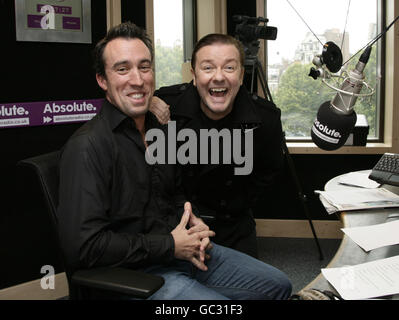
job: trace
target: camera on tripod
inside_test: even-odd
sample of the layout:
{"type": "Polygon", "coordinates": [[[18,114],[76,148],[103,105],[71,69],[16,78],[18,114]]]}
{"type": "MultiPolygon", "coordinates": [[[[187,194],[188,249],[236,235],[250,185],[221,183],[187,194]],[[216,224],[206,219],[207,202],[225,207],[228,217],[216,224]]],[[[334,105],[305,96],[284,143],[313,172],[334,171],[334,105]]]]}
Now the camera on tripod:
{"type": "Polygon", "coordinates": [[[243,44],[250,43],[259,39],[270,40],[275,40],[277,37],[277,28],[264,25],[266,23],[269,21],[268,19],[261,17],[256,18],[242,15],[233,15],[233,21],[237,24],[235,30],[236,38],[242,42],[243,44]],[[263,25],[258,24],[263,23],[263,25]]]}
{"type": "Polygon", "coordinates": [[[261,65],[257,57],[260,46],[260,42],[259,39],[270,40],[275,40],[277,37],[277,27],[270,27],[265,25],[269,20],[267,18],[259,17],[258,18],[241,15],[233,15],[233,21],[237,23],[235,30],[235,38],[242,43],[245,55],[245,59],[244,64],[245,70],[244,83],[249,91],[252,93],[256,93],[257,91],[255,83],[256,78],[259,77],[260,82],[265,98],[272,102],[272,98],[267,83],[266,77],[261,65]],[[263,25],[258,25],[262,23],[263,25]]]}

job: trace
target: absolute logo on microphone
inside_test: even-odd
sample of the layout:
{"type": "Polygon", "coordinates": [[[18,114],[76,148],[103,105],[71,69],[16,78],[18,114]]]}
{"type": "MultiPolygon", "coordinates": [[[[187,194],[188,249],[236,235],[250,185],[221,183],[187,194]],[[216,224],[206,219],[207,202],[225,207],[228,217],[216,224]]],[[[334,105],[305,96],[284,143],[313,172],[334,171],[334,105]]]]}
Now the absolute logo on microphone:
{"type": "Polygon", "coordinates": [[[330,129],[327,125],[324,125],[316,118],[312,128],[312,132],[318,137],[323,140],[330,143],[337,144],[338,144],[342,136],[340,132],[334,129],[330,129]]]}

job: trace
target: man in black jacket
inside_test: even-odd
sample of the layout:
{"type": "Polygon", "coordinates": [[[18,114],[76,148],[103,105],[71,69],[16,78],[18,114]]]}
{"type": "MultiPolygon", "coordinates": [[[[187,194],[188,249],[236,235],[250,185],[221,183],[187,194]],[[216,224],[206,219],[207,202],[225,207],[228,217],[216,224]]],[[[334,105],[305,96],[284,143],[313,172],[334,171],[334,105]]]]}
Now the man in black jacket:
{"type": "Polygon", "coordinates": [[[63,151],[60,167],[60,182],[58,216],[61,233],[61,239],[70,267],[83,268],[97,266],[125,264],[135,268],[148,266],[157,263],[168,263],[178,257],[189,261],[202,270],[207,269],[204,263],[204,250],[210,245],[209,238],[213,233],[206,225],[191,213],[187,225],[191,227],[197,226],[197,234],[187,238],[185,233],[175,228],[182,219],[184,199],[179,196],[179,183],[174,165],[156,165],[150,166],[146,163],[144,155],[147,145],[144,137],[147,131],[156,128],[164,130],[157,120],[147,110],[153,94],[154,84],[152,65],[153,57],[151,43],[143,31],[132,24],[123,24],[109,32],[107,37],[96,46],[96,75],[99,86],[106,92],[106,98],[98,115],[79,129],[69,140],[63,151]],[[201,253],[197,240],[201,240],[201,253]]]}
{"type": "MultiPolygon", "coordinates": [[[[252,154],[247,155],[251,170],[237,176],[237,163],[223,164],[220,160],[218,164],[196,162],[182,165],[184,189],[188,198],[199,210],[199,214],[216,234],[214,242],[257,257],[257,247],[255,225],[252,210],[260,197],[265,197],[268,189],[283,165],[282,142],[282,128],[280,118],[280,110],[272,103],[256,95],[250,95],[242,84],[244,73],[244,53],[241,43],[231,36],[220,34],[209,34],[201,39],[195,46],[191,60],[193,79],[192,83],[160,88],[154,94],[162,100],[154,99],[150,109],[160,120],[166,122],[169,114],[168,104],[170,108],[170,118],[176,122],[178,130],[190,128],[198,132],[202,129],[233,130],[241,129],[243,138],[250,135],[253,140],[252,154]]],[[[247,150],[243,147],[243,154],[247,150]]]]}
{"type": "Polygon", "coordinates": [[[184,198],[179,195],[179,181],[176,166],[167,164],[148,164],[145,156],[149,148],[145,138],[150,130],[167,133],[166,127],[159,124],[151,114],[147,113],[154,89],[152,44],[142,29],[130,23],[124,23],[108,31],[107,36],[95,47],[97,83],[105,91],[106,99],[99,114],[79,129],[70,139],[63,150],[60,168],[60,180],[58,216],[61,242],[68,264],[73,268],[87,268],[105,266],[124,266],[163,276],[165,283],[150,299],[285,299],[290,295],[291,287],[289,280],[282,272],[262,262],[234,250],[210,243],[209,238],[215,235],[204,222],[193,214],[190,203],[184,203],[184,198]]]}

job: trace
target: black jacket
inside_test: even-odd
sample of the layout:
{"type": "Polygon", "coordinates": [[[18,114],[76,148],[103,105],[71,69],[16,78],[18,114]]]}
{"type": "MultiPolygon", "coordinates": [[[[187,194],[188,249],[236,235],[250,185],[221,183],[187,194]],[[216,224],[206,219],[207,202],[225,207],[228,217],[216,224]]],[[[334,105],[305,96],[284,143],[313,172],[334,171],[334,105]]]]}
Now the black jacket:
{"type": "MultiPolygon", "coordinates": [[[[248,233],[255,227],[251,211],[259,197],[263,197],[281,169],[283,164],[282,141],[282,128],[280,118],[280,110],[272,103],[255,95],[250,95],[242,85],[237,95],[232,112],[224,119],[213,122],[206,118],[200,108],[200,98],[195,87],[190,83],[161,88],[154,93],[168,104],[171,109],[171,119],[177,121],[177,129],[190,128],[196,131],[202,128],[213,127],[219,129],[225,128],[234,129],[241,129],[244,136],[246,130],[253,130],[254,139],[253,146],[253,172],[249,175],[243,176],[234,174],[234,165],[218,164],[188,164],[182,166],[184,189],[189,200],[193,202],[198,209],[201,216],[210,216],[220,220],[235,221],[242,225],[233,233],[238,237],[243,234],[248,233]]],[[[216,229],[216,237],[223,236],[216,229]]]]}
{"type": "MultiPolygon", "coordinates": [[[[174,258],[174,241],[170,233],[178,224],[182,213],[183,199],[176,196],[178,180],[176,176],[175,166],[163,165],[148,166],[144,157],[145,148],[139,132],[135,127],[134,121],[121,112],[106,100],[99,114],[80,128],[70,139],[63,150],[60,171],[59,205],[57,213],[62,245],[70,268],[87,268],[97,266],[123,265],[135,268],[143,267],[153,263],[167,263],[174,258]]],[[[161,127],[152,114],[148,113],[146,117],[146,129],[161,127]]]]}

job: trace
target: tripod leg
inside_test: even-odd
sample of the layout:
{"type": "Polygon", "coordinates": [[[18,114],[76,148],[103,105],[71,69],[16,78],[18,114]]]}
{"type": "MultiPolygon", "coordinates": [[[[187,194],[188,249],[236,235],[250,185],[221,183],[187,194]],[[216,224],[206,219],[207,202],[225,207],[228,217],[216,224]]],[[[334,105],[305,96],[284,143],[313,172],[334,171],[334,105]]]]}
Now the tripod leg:
{"type": "Polygon", "coordinates": [[[251,92],[254,92],[255,75],[255,66],[253,63],[252,67],[251,76],[251,92]]]}
{"type": "Polygon", "coordinates": [[[323,261],[324,258],[321,247],[318,240],[309,211],[306,201],[306,196],[303,194],[299,180],[296,174],[295,168],[287,146],[286,144],[285,137],[283,137],[283,141],[282,146],[283,148],[283,152],[286,157],[289,168],[291,172],[291,174],[295,182],[298,194],[299,200],[300,200],[305,214],[307,218],[317,246],[319,253],[319,259],[323,261]]]}
{"type": "MultiPolygon", "coordinates": [[[[306,201],[306,197],[303,193],[298,177],[297,178],[295,167],[286,144],[284,133],[283,134],[283,139],[282,146],[283,152],[287,160],[288,165],[292,176],[296,185],[297,192],[305,214],[309,223],[312,232],[319,252],[319,257],[322,261],[324,258],[315,230],[313,224],[307,205],[306,201]]],[[[253,93],[254,72],[255,66],[258,73],[259,78],[261,83],[262,89],[266,99],[267,99],[271,102],[273,102],[271,94],[269,88],[267,84],[266,77],[261,65],[257,58],[251,63],[252,67],[252,72],[251,93],[253,93]]]]}
{"type": "Polygon", "coordinates": [[[261,83],[262,88],[265,98],[267,99],[271,102],[273,102],[271,93],[267,84],[267,82],[265,74],[259,61],[260,60],[256,60],[256,64],[258,76],[261,83]]]}

